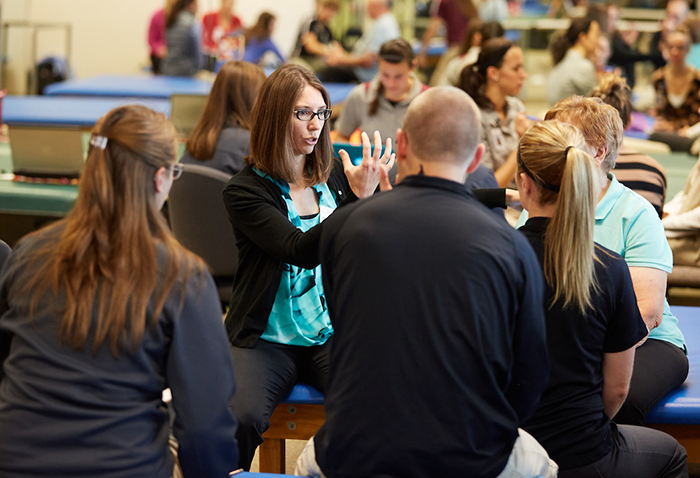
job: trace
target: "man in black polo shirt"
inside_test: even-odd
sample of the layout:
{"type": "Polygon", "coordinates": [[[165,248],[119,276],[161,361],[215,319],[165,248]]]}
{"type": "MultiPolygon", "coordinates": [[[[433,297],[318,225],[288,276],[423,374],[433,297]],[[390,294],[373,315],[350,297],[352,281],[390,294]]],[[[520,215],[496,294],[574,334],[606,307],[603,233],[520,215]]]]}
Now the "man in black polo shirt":
{"type": "Polygon", "coordinates": [[[543,308],[543,281],[537,259],[526,239],[480,204],[463,185],[466,174],[476,169],[484,149],[478,142],[478,109],[469,96],[454,87],[438,87],[419,95],[412,103],[397,134],[398,187],[339,210],[324,222],[321,246],[324,288],[335,331],[325,404],[327,421],[299,459],[297,472],[330,477],[498,477],[517,471],[523,476],[556,476],[557,468],[540,445],[518,426],[533,413],[549,375],[543,308]]]}

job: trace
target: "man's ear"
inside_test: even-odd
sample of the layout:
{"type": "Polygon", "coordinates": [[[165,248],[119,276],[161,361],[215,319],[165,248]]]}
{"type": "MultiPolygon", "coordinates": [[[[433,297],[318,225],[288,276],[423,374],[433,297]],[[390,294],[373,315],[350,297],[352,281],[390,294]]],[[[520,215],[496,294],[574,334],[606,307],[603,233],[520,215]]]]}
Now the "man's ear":
{"type": "Polygon", "coordinates": [[[396,161],[402,161],[406,159],[408,146],[408,139],[406,135],[401,128],[398,128],[396,134],[396,161]]]}
{"type": "Polygon", "coordinates": [[[485,146],[483,143],[479,143],[476,150],[473,158],[470,164],[467,169],[467,173],[470,174],[475,171],[480,163],[483,156],[485,150],[485,146]]]}

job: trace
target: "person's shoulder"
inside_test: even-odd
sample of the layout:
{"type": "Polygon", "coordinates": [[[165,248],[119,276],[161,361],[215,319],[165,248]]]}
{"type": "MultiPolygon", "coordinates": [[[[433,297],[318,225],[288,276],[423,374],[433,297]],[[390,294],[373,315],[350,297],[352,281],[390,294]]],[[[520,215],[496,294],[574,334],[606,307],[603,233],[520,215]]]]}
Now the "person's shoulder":
{"type": "Polygon", "coordinates": [[[230,125],[223,128],[220,133],[218,143],[226,143],[232,141],[244,141],[248,142],[250,137],[250,131],[246,129],[236,125],[230,125]]]}
{"type": "Polygon", "coordinates": [[[507,96],[506,99],[508,106],[508,108],[512,110],[517,112],[526,111],[526,108],[523,102],[518,98],[514,96],[507,96]]]}
{"type": "Polygon", "coordinates": [[[359,84],[352,88],[347,97],[345,101],[346,107],[348,103],[363,102],[369,102],[370,98],[373,94],[372,82],[364,82],[359,84]]]}
{"type": "Polygon", "coordinates": [[[664,76],[664,67],[661,67],[652,73],[650,80],[653,83],[663,80],[664,76]]]}
{"type": "Polygon", "coordinates": [[[631,189],[619,183],[621,190],[620,194],[612,208],[618,218],[627,221],[631,224],[638,224],[641,226],[649,226],[656,223],[661,224],[658,214],[649,201],[631,189]]]}

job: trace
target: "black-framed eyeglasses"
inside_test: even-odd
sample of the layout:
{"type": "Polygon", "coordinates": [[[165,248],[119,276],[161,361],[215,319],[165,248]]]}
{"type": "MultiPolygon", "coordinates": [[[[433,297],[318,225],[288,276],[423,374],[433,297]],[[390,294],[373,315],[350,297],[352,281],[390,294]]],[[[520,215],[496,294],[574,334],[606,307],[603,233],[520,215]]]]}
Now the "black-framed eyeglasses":
{"type": "Polygon", "coordinates": [[[182,176],[184,169],[183,165],[179,164],[173,164],[172,166],[173,176],[173,180],[177,180],[178,179],[182,176]]]}
{"type": "Polygon", "coordinates": [[[316,116],[322,121],[327,121],[331,116],[333,110],[323,108],[315,112],[309,109],[304,109],[294,110],[294,113],[297,118],[302,121],[310,121],[316,116]]]}

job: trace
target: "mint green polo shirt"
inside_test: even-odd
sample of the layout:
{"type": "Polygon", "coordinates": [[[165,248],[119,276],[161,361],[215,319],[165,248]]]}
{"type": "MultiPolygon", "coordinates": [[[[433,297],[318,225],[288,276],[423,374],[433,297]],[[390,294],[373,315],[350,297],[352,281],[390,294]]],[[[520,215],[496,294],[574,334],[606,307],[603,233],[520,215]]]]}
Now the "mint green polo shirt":
{"type": "MultiPolygon", "coordinates": [[[[596,206],[595,217],[594,240],[599,244],[620,254],[630,267],[647,267],[662,270],[670,274],[673,264],[672,253],[665,236],[663,225],[656,212],[648,201],[630,189],[619,183],[612,173],[608,173],[608,178],[611,182],[606,193],[596,206]]],[[[686,350],[684,338],[678,326],[678,319],[672,315],[668,301],[664,298],[664,310],[661,324],[650,332],[649,338],[666,341],[686,350]]],[[[528,219],[528,212],[524,210],[516,224],[516,228],[521,227],[528,219]]]]}

